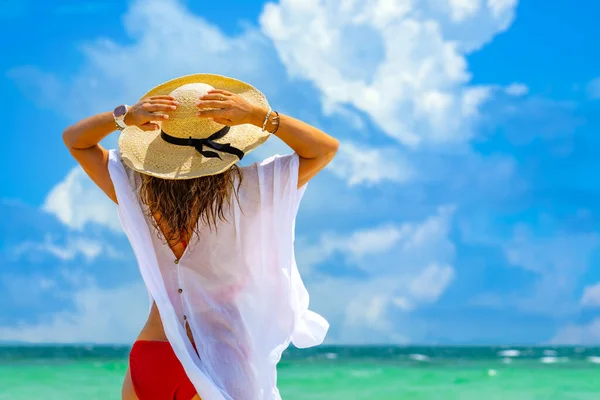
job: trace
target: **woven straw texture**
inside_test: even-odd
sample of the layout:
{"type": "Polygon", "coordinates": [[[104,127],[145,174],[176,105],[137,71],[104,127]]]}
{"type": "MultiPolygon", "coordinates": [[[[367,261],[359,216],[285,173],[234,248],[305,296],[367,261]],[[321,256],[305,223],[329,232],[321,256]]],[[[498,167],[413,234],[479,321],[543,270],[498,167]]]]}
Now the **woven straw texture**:
{"type": "MultiPolygon", "coordinates": [[[[205,150],[216,151],[221,158],[207,158],[198,153],[194,147],[174,145],[165,142],[160,136],[161,129],[171,136],[183,138],[206,138],[224,127],[206,118],[200,118],[195,115],[198,110],[195,105],[203,95],[214,88],[228,91],[241,95],[253,103],[268,108],[269,106],[265,96],[255,88],[248,84],[232,78],[211,74],[195,74],[174,79],[157,86],[144,95],[142,99],[158,95],[172,95],[179,103],[178,109],[168,113],[169,119],[165,121],[158,121],[159,129],[152,131],[144,131],[134,126],[124,128],[119,138],[119,146],[121,157],[127,166],[138,172],[166,179],[188,179],[222,173],[240,160],[234,155],[204,147],[205,150]]],[[[247,154],[267,140],[270,134],[253,125],[245,124],[232,127],[223,138],[214,141],[218,143],[228,143],[247,154]]]]}

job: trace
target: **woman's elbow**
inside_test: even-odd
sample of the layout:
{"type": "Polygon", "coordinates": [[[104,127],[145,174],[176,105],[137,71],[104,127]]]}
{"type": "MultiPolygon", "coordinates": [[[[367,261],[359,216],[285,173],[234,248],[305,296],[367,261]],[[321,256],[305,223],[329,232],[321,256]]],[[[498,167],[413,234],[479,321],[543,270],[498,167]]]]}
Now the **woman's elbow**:
{"type": "Polygon", "coordinates": [[[68,149],[71,149],[73,144],[72,142],[72,138],[71,127],[68,127],[63,131],[62,138],[65,145],[68,149]]]}
{"type": "Polygon", "coordinates": [[[326,156],[329,161],[333,159],[335,156],[339,148],[339,142],[336,138],[331,137],[330,141],[327,144],[324,152],[326,156]]]}

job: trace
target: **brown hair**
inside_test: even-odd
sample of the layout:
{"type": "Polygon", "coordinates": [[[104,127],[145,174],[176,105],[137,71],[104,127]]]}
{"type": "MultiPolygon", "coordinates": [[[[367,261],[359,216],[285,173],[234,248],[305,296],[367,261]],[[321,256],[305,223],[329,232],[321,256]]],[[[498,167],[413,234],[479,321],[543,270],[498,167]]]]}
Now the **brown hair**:
{"type": "Polygon", "coordinates": [[[179,242],[182,238],[182,233],[189,233],[191,237],[198,234],[198,222],[203,222],[211,228],[216,228],[217,220],[226,221],[224,205],[230,206],[233,195],[239,203],[239,190],[242,180],[242,170],[236,165],[221,174],[182,180],[172,180],[159,178],[141,173],[141,184],[139,192],[142,202],[147,205],[150,213],[149,217],[156,229],[167,242],[179,242]],[[235,186],[236,177],[240,179],[235,186]],[[191,227],[192,232],[188,232],[191,227]]]}

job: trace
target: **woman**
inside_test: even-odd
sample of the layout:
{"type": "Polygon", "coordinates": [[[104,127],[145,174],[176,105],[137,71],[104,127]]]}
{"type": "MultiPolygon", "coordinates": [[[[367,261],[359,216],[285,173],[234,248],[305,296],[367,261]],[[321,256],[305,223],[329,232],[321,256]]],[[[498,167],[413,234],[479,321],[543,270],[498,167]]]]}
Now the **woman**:
{"type": "Polygon", "coordinates": [[[280,399],[276,384],[276,365],[291,341],[300,348],[321,344],[328,328],[327,322],[320,316],[308,310],[308,295],[296,267],[293,249],[295,215],[307,182],[331,161],[338,148],[338,141],[313,127],[271,110],[263,94],[248,84],[230,78],[208,74],[197,74],[169,81],[151,90],[134,107],[119,106],[115,110],[82,120],[65,130],[63,138],[71,153],[90,177],[118,207],[119,217],[132,246],[151,300],[148,318],[132,348],[122,392],[123,399],[157,400],[280,399]],[[292,155],[278,156],[241,168],[235,164],[272,135],[276,135],[295,151],[292,155]],[[116,128],[120,130],[119,151],[105,149],[98,143],[116,128]]]}

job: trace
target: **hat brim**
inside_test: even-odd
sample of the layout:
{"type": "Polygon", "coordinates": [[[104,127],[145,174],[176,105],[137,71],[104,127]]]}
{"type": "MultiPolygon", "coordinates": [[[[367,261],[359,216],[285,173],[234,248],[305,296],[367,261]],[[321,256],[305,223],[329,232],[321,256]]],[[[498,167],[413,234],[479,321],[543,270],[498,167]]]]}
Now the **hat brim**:
{"type": "MultiPolygon", "coordinates": [[[[160,136],[161,131],[159,122],[159,129],[151,131],[145,131],[135,126],[131,126],[124,129],[119,136],[119,148],[122,159],[127,166],[141,173],[165,179],[189,179],[205,176],[218,174],[226,171],[239,160],[237,156],[223,152],[217,152],[221,158],[206,158],[192,147],[173,145],[162,140],[160,136]]],[[[144,95],[141,99],[159,95],[167,95],[180,86],[191,83],[205,83],[217,89],[225,90],[242,96],[255,104],[268,108],[269,106],[265,96],[258,90],[249,84],[232,78],[211,74],[195,74],[174,79],[157,86],[144,95]]],[[[271,134],[251,124],[232,126],[226,136],[215,141],[219,143],[228,143],[247,154],[266,141],[271,134]]]]}

